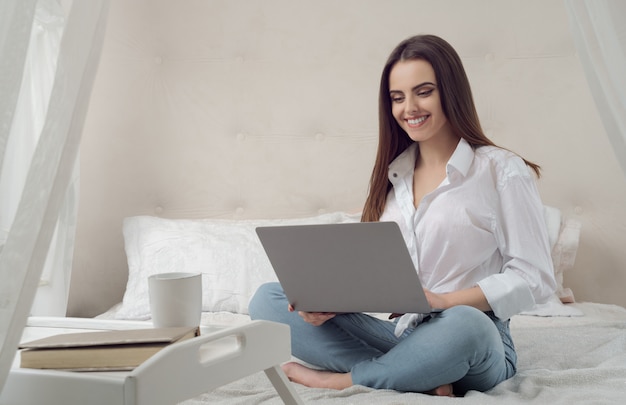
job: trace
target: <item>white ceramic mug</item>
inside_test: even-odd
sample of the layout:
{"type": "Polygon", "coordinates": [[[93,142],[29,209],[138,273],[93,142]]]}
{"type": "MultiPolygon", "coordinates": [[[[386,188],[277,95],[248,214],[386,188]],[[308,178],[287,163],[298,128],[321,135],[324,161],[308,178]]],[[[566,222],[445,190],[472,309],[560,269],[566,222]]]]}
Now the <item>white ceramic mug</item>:
{"type": "Polygon", "coordinates": [[[148,278],[150,307],[152,316],[152,320],[154,327],[198,326],[200,323],[202,307],[202,284],[201,273],[190,273],[175,272],[171,273],[161,273],[153,275],[148,278]]]}

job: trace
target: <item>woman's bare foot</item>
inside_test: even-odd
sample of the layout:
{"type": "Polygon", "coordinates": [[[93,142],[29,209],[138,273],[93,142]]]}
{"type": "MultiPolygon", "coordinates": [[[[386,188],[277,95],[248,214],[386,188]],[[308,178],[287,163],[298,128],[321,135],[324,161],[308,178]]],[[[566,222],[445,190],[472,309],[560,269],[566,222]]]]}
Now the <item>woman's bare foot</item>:
{"type": "Polygon", "coordinates": [[[454,397],[452,384],[446,384],[441,386],[440,386],[435,389],[428,392],[427,394],[438,396],[443,396],[454,397]]]}
{"type": "MultiPolygon", "coordinates": [[[[314,388],[327,388],[340,390],[352,386],[353,384],[350,373],[337,373],[328,371],[312,369],[296,362],[290,362],[281,366],[284,372],[290,381],[314,388]]],[[[443,396],[454,397],[452,384],[446,384],[429,391],[427,394],[438,396],[443,396]]]]}
{"type": "Polygon", "coordinates": [[[283,365],[282,368],[289,380],[313,388],[327,388],[340,390],[349,387],[353,385],[350,373],[337,373],[328,371],[316,370],[307,367],[301,364],[294,362],[290,362],[283,365]]]}

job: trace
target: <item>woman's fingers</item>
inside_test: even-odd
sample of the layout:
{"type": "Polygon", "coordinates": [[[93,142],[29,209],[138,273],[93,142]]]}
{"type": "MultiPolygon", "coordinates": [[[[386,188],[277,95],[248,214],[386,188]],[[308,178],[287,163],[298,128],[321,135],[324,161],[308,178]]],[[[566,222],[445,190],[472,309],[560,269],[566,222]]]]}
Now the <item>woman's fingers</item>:
{"type": "Polygon", "coordinates": [[[319,326],[331,319],[337,315],[335,313],[323,312],[306,312],[300,311],[299,314],[304,320],[306,322],[310,324],[315,326],[319,326]]]}
{"type": "MultiPolygon", "coordinates": [[[[302,317],[304,321],[313,325],[316,326],[322,325],[323,323],[332,318],[336,315],[336,313],[328,312],[310,312],[298,311],[298,314],[302,317]]],[[[288,311],[292,312],[296,311],[292,304],[288,304],[288,311]]]]}

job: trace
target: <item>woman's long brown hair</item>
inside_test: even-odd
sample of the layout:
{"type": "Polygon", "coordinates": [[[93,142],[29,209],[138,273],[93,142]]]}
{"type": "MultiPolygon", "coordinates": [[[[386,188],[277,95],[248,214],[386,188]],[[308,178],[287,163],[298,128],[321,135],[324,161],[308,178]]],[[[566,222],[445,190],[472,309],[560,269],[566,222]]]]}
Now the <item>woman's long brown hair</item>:
{"type": "MultiPolygon", "coordinates": [[[[487,145],[497,146],[483,133],[473,99],[470,84],[459,56],[449,43],[435,35],[418,35],[402,41],[392,52],[385,65],[381,76],[379,98],[379,143],[373,171],[370,180],[369,191],[362,214],[362,221],[367,222],[378,221],[384,209],[387,195],[391,187],[388,177],[388,166],[393,160],[414,142],[398,124],[392,114],[389,90],[389,73],[397,62],[409,60],[424,60],[430,63],[434,70],[441,99],[442,109],[453,130],[474,148],[487,145]]],[[[525,163],[540,177],[540,166],[524,159],[525,163]]]]}

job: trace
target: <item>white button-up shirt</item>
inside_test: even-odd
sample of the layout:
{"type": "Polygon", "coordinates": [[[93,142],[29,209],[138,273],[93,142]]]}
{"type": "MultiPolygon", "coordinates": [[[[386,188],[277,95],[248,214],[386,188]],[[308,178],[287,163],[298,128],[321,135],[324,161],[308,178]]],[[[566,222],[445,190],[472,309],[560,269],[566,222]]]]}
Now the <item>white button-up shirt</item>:
{"type": "Polygon", "coordinates": [[[380,221],[394,221],[398,223],[424,287],[436,293],[445,293],[480,286],[496,317],[505,320],[522,311],[531,309],[535,303],[544,303],[554,292],[556,287],[542,203],[532,173],[520,157],[509,151],[497,147],[485,146],[474,149],[462,138],[447,164],[447,176],[437,188],[423,198],[416,210],[413,195],[413,176],[418,144],[411,145],[389,165],[389,179],[393,186],[388,195],[386,205],[380,221]]]}

